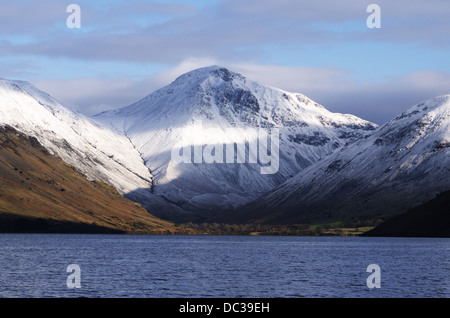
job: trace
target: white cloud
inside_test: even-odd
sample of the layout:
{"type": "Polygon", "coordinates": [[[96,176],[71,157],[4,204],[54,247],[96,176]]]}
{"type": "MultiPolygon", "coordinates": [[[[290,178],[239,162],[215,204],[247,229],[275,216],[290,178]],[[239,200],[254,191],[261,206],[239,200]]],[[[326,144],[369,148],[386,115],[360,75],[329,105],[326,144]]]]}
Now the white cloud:
{"type": "Polygon", "coordinates": [[[40,79],[31,81],[35,86],[42,90],[47,92],[59,101],[64,106],[88,115],[92,115],[102,111],[114,109],[126,105],[136,100],[136,94],[140,93],[136,88],[136,83],[128,79],[110,79],[88,78],[74,78],[72,79],[40,79]]]}
{"type": "Polygon", "coordinates": [[[352,81],[349,72],[334,68],[295,67],[272,65],[226,63],[212,58],[189,58],[173,67],[158,73],[144,80],[136,81],[129,79],[113,79],[83,78],[63,80],[38,80],[32,81],[37,87],[48,92],[56,98],[63,104],[88,115],[125,106],[135,102],[152,92],[164,86],[169,84],[182,74],[194,69],[211,65],[220,65],[242,74],[253,80],[289,91],[302,93],[334,112],[350,113],[380,124],[384,123],[418,102],[442,94],[450,94],[450,73],[427,71],[416,72],[394,77],[386,78],[384,82],[374,83],[352,81]]]}

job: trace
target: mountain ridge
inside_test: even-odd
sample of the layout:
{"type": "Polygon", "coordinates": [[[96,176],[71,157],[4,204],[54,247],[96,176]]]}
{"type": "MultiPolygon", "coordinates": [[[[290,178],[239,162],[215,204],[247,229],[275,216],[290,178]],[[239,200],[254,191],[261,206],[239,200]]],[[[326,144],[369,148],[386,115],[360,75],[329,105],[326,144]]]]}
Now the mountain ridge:
{"type": "Polygon", "coordinates": [[[299,222],[307,220],[316,222],[341,220],[349,215],[355,217],[385,217],[404,212],[408,209],[429,200],[439,193],[450,187],[450,95],[442,95],[415,105],[376,130],[373,134],[335,152],[273,190],[257,202],[242,209],[240,217],[236,212],[230,220],[246,219],[255,222],[281,222],[294,221],[299,222]]]}
{"type": "Polygon", "coordinates": [[[74,166],[90,180],[99,180],[111,185],[118,190],[120,194],[126,196],[131,192],[133,201],[151,200],[153,204],[151,209],[179,209],[159,197],[153,196],[151,190],[153,177],[150,170],[146,167],[140,155],[127,137],[112,131],[84,115],[67,109],[48,94],[40,90],[28,82],[2,79],[0,83],[0,124],[9,125],[21,132],[34,137],[52,154],[56,154],[66,162],[74,166]]]}

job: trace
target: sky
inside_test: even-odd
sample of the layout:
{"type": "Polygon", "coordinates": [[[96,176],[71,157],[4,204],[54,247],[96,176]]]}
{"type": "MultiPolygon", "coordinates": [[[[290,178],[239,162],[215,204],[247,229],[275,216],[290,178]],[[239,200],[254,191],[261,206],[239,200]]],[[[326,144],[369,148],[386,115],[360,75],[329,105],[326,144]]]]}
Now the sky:
{"type": "Polygon", "coordinates": [[[195,1],[181,0],[165,1],[121,0],[79,1],[44,0],[38,1],[23,0],[9,1],[0,0],[0,78],[29,81],[50,94],[65,106],[88,115],[129,105],[173,81],[179,75],[197,68],[212,65],[221,65],[266,85],[304,94],[333,112],[350,113],[381,125],[421,101],[450,92],[450,2],[442,0],[312,0],[205,0],[195,1]],[[73,12],[66,9],[72,3],[80,7],[80,28],[70,28],[66,22],[73,12]],[[366,9],[371,4],[377,4],[380,10],[380,28],[369,28],[367,22],[373,12],[366,9]]]}

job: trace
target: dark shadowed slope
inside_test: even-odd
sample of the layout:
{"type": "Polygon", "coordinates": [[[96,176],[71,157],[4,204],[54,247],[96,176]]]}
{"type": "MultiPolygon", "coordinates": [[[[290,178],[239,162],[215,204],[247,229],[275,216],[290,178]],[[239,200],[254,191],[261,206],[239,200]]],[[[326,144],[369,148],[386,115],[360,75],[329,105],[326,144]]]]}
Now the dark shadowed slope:
{"type": "Polygon", "coordinates": [[[450,190],[439,195],[435,198],[400,215],[396,216],[381,224],[372,230],[365,233],[364,236],[380,236],[403,237],[450,237],[450,190]]]}

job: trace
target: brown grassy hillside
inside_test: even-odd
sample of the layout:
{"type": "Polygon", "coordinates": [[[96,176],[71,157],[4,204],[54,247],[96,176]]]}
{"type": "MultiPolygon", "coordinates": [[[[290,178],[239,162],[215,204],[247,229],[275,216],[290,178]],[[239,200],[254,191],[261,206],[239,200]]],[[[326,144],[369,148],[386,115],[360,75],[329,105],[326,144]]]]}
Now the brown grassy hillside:
{"type": "Polygon", "coordinates": [[[123,198],[115,189],[105,183],[88,181],[82,174],[59,158],[48,153],[46,149],[42,147],[36,139],[18,132],[10,126],[0,127],[0,232],[82,232],[103,233],[107,232],[144,233],[178,233],[178,228],[172,223],[158,219],[150,214],[140,205],[123,198]]]}

